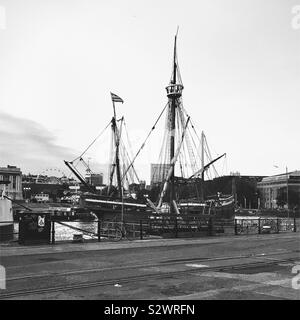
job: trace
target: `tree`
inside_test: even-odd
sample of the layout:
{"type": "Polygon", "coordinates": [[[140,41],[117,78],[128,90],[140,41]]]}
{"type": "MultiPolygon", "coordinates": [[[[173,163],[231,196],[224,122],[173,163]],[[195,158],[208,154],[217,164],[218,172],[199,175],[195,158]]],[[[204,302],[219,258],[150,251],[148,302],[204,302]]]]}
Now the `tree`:
{"type": "Polygon", "coordinates": [[[279,207],[283,208],[287,203],[287,197],[286,188],[280,188],[278,191],[276,199],[276,203],[279,207]]]}
{"type": "MultiPolygon", "coordinates": [[[[300,205],[300,193],[295,190],[289,188],[288,197],[289,208],[295,207],[300,205]]],[[[279,207],[284,207],[287,203],[287,190],[285,187],[278,189],[278,193],[276,198],[276,202],[279,207]]]]}
{"type": "Polygon", "coordinates": [[[290,190],[289,191],[289,207],[295,207],[300,205],[300,192],[292,189],[290,190]]]}

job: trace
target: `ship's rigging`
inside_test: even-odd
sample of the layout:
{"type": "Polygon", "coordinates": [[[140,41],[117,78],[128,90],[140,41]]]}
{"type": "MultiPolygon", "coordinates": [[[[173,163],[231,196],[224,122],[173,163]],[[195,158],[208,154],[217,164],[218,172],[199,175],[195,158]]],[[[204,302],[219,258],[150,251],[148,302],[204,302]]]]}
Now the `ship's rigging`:
{"type": "Polygon", "coordinates": [[[91,193],[95,193],[95,190],[85,178],[79,168],[80,164],[85,170],[87,175],[94,174],[90,166],[84,158],[86,154],[99,138],[103,136],[107,129],[111,128],[111,144],[108,165],[108,184],[106,196],[116,198],[122,198],[124,188],[129,189],[129,185],[133,183],[140,183],[140,181],[136,170],[132,163],[131,146],[125,120],[125,117],[117,118],[115,102],[124,102],[121,98],[116,95],[111,93],[111,95],[113,106],[113,116],[111,120],[97,136],[80,155],[71,161],[64,161],[71,171],[86,188],[91,193]]]}
{"type": "Polygon", "coordinates": [[[165,124],[165,128],[157,166],[152,175],[160,177],[160,182],[161,191],[155,205],[157,210],[160,210],[164,202],[168,202],[171,214],[178,211],[175,203],[181,201],[179,194],[179,189],[178,185],[185,183],[194,184],[195,192],[197,201],[204,201],[204,193],[203,189],[205,174],[211,177],[210,170],[217,178],[218,174],[214,163],[226,155],[225,153],[220,156],[213,158],[203,131],[200,138],[191,119],[183,105],[182,96],[182,92],[184,88],[180,72],[177,55],[177,35],[176,33],[174,44],[172,74],[169,84],[166,88],[168,100],[167,104],[152,128],[142,146],[138,151],[132,162],[133,163],[160,119],[163,113],[166,111],[165,124]]]}

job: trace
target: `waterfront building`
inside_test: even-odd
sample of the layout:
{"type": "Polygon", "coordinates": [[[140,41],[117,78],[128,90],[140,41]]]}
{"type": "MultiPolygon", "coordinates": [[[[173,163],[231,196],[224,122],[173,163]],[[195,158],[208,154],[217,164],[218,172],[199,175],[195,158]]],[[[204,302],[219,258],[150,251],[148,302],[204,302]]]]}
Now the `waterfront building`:
{"type": "Polygon", "coordinates": [[[281,207],[288,208],[288,203],[290,209],[295,206],[300,205],[300,171],[295,171],[267,177],[263,178],[261,182],[259,182],[257,186],[259,191],[260,197],[260,203],[262,208],[269,209],[275,209],[281,207]]]}
{"type": "Polygon", "coordinates": [[[103,175],[101,172],[100,174],[90,173],[90,174],[86,176],[86,182],[93,186],[102,186],[103,184],[103,175]]]}
{"type": "Polygon", "coordinates": [[[36,183],[38,176],[37,174],[33,174],[29,173],[27,174],[22,174],[22,183],[36,183]]]}
{"type": "Polygon", "coordinates": [[[73,178],[67,177],[64,174],[62,177],[58,177],[53,175],[52,176],[37,174],[33,174],[27,173],[29,174],[23,174],[22,177],[22,183],[25,184],[30,184],[28,183],[35,184],[55,184],[55,185],[59,184],[76,185],[77,181],[73,178]]]}
{"type": "Polygon", "coordinates": [[[260,203],[259,194],[257,186],[262,180],[266,176],[252,175],[242,175],[237,172],[231,172],[230,175],[223,176],[215,178],[211,180],[206,180],[204,184],[205,192],[205,196],[208,197],[218,193],[230,195],[231,194],[234,196],[236,205],[241,208],[256,209],[260,207],[260,203]]]}
{"type": "MultiPolygon", "coordinates": [[[[23,199],[22,194],[22,173],[20,169],[15,166],[7,165],[7,167],[0,167],[0,181],[9,182],[6,187],[7,196],[14,200],[21,200],[23,199]]],[[[3,189],[3,185],[0,184],[0,193],[2,193],[3,189]]]]}

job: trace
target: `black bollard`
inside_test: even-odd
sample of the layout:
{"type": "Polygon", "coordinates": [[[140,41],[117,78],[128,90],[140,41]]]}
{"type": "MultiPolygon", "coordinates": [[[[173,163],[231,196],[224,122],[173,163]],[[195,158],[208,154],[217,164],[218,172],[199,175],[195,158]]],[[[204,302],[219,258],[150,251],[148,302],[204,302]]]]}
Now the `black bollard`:
{"type": "Polygon", "coordinates": [[[140,240],[143,240],[143,229],[142,220],[140,220],[140,240]]]}
{"type": "Polygon", "coordinates": [[[209,236],[212,236],[213,234],[213,221],[211,217],[210,217],[208,222],[209,236]]]}
{"type": "Polygon", "coordinates": [[[101,222],[99,219],[97,222],[97,228],[98,242],[102,241],[101,240],[100,232],[101,228],[101,222]]]}

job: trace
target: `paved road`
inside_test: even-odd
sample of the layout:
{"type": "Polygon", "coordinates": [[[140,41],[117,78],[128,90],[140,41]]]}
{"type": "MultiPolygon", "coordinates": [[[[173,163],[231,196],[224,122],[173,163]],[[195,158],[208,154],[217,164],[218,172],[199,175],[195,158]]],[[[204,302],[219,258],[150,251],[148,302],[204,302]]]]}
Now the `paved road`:
{"type": "Polygon", "coordinates": [[[30,247],[1,247],[1,264],[5,266],[7,275],[7,290],[0,290],[0,298],[11,299],[167,299],[175,300],[180,299],[300,299],[300,290],[292,289],[292,268],[300,263],[300,234],[296,233],[281,234],[206,238],[140,241],[126,241],[118,243],[100,243],[30,247]]]}

